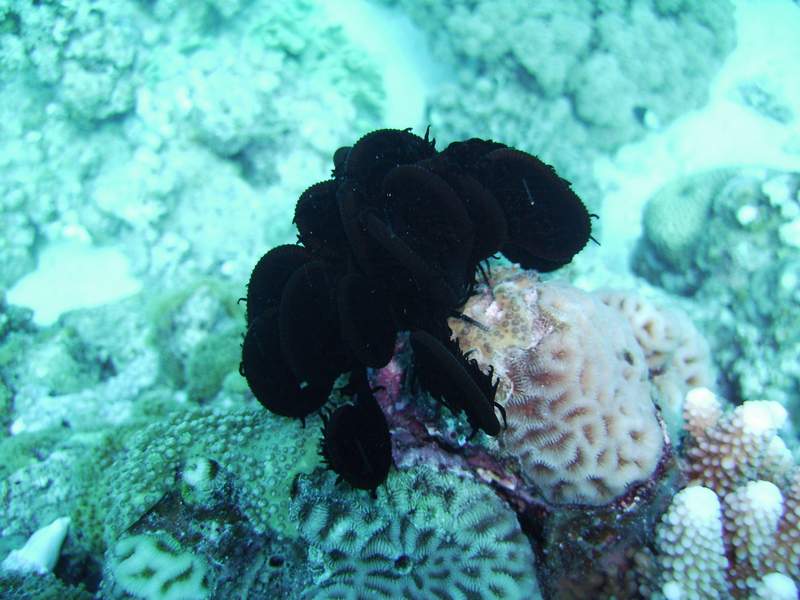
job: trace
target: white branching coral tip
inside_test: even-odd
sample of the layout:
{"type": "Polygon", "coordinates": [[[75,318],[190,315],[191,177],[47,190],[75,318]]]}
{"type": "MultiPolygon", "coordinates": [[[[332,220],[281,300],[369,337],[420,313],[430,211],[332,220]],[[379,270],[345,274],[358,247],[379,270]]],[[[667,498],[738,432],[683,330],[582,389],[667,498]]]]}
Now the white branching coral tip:
{"type": "Polygon", "coordinates": [[[70,521],[69,517],[62,517],[34,532],[22,548],[12,551],[2,563],[2,569],[9,571],[43,574],[52,571],[58,559],[63,541],[66,535],[70,521]]]}
{"type": "Polygon", "coordinates": [[[787,411],[782,405],[775,401],[747,401],[740,406],[737,410],[741,416],[744,428],[744,433],[752,435],[760,435],[774,431],[782,427],[786,420],[787,416],[787,411]]]}
{"type": "Polygon", "coordinates": [[[798,590],[794,581],[789,577],[781,573],[770,573],[763,577],[757,585],[751,600],[796,600],[798,596],[798,590]]]}
{"type": "Polygon", "coordinates": [[[734,560],[734,565],[728,577],[731,582],[740,592],[753,591],[759,573],[764,573],[763,563],[766,556],[773,546],[784,504],[782,494],[776,485],[767,481],[755,481],[748,483],[725,497],[724,502],[726,541],[734,560]]]}
{"type": "Polygon", "coordinates": [[[656,541],[662,579],[661,591],[666,598],[715,598],[723,596],[726,590],[725,574],[728,564],[722,541],[722,517],[719,499],[713,491],[701,486],[691,486],[680,491],[674,498],[656,531],[656,541]]]}
{"type": "Polygon", "coordinates": [[[693,486],[685,489],[677,494],[676,498],[680,497],[681,501],[685,508],[686,515],[693,521],[705,527],[716,527],[716,522],[720,517],[720,506],[718,498],[712,490],[701,486],[693,486]]]}
{"type": "Polygon", "coordinates": [[[686,422],[686,429],[693,433],[696,431],[700,432],[706,428],[714,425],[722,414],[722,407],[720,402],[716,395],[707,387],[697,387],[689,390],[686,395],[684,403],[684,418],[686,422]]]}
{"type": "Polygon", "coordinates": [[[782,438],[778,436],[774,436],[767,447],[765,454],[765,469],[767,473],[784,474],[789,473],[794,466],[794,459],[791,451],[786,445],[782,438]]]}

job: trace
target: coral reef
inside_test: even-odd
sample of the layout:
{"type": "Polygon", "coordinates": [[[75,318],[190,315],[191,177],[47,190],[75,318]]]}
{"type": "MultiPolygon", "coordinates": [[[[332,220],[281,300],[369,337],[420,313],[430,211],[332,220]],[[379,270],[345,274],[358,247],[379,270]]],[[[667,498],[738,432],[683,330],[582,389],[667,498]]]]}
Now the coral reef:
{"type": "Polygon", "coordinates": [[[67,238],[92,246],[120,245],[144,282],[170,280],[179,285],[202,274],[218,273],[241,282],[246,276],[242,259],[268,243],[293,240],[286,218],[292,207],[282,200],[303,191],[308,173],[325,176],[325,158],[346,140],[377,125],[382,112],[383,82],[374,65],[335,27],[326,21],[316,3],[302,0],[277,4],[260,2],[174,2],[98,1],[88,5],[62,0],[0,2],[0,59],[4,94],[0,101],[2,230],[0,284],[10,286],[34,268],[42,244],[67,238]],[[235,103],[228,90],[236,88],[235,103]]]}
{"type": "MultiPolygon", "coordinates": [[[[284,434],[284,425],[260,409],[255,412],[220,414],[178,412],[135,431],[116,428],[98,440],[96,434],[83,444],[57,442],[49,455],[62,458],[18,467],[10,480],[14,489],[0,488],[6,507],[3,523],[4,542],[27,528],[27,520],[37,518],[36,509],[43,517],[56,506],[71,516],[73,526],[65,544],[61,576],[71,580],[79,570],[101,573],[97,563],[106,551],[108,565],[118,553],[119,542],[138,536],[172,536],[181,546],[190,547],[206,566],[207,588],[224,597],[232,589],[270,590],[278,596],[301,584],[306,576],[302,551],[293,545],[297,527],[288,517],[289,489],[298,472],[309,471],[319,464],[316,435],[284,434]],[[52,480],[62,480],[56,489],[66,495],[57,497],[52,480]]],[[[101,582],[111,596],[118,573],[114,569],[106,570],[101,582]]]]}
{"type": "Polygon", "coordinates": [[[749,400],[775,400],[784,405],[793,417],[798,414],[797,391],[800,387],[800,368],[795,360],[800,346],[797,304],[800,257],[800,202],[800,175],[754,168],[697,174],[673,183],[653,197],[645,212],[644,233],[633,260],[634,268],[651,281],[670,291],[690,296],[692,300],[692,316],[715,349],[714,359],[719,368],[723,393],[737,404],[749,400]],[[702,227],[702,235],[690,234],[698,226],[681,224],[700,206],[706,219],[698,222],[702,227]],[[685,241],[666,252],[659,241],[661,237],[685,241]],[[684,228],[684,235],[673,236],[672,229],[684,228]],[[671,218],[658,217],[669,214],[671,218]]]}
{"type": "MultiPolygon", "coordinates": [[[[691,297],[684,304],[709,338],[722,383],[720,396],[698,386],[716,389],[708,346],[687,317],[637,292],[585,292],[485,257],[502,248],[507,259],[548,272],[571,260],[596,225],[566,182],[543,162],[486,139],[453,144],[443,153],[392,162],[380,137],[345,148],[363,131],[425,123],[385,123],[384,75],[362,43],[330,20],[321,0],[260,1],[240,0],[0,0],[0,461],[0,597],[16,599],[229,598],[655,598],[796,598],[800,579],[800,481],[791,421],[797,419],[799,175],[766,170],[702,173],[664,189],[648,207],[635,268],[655,284],[691,297]],[[238,371],[243,316],[249,325],[282,303],[271,294],[237,305],[254,257],[281,243],[341,270],[320,288],[300,280],[327,277],[332,271],[304,268],[292,284],[282,336],[298,340],[286,354],[300,391],[320,371],[340,365],[313,337],[334,329],[361,372],[315,397],[336,412],[322,415],[303,407],[305,422],[264,412],[238,371]],[[39,314],[5,301],[53,256],[60,277],[38,293],[43,297],[67,296],[63,282],[96,269],[67,263],[66,247],[113,250],[133,275],[112,304],[66,303],[46,326],[39,314]],[[323,468],[323,461],[374,468],[355,490],[323,468]],[[335,319],[308,296],[319,290],[335,295],[335,319]],[[328,227],[344,214],[348,232],[328,227]]],[[[706,98],[709,81],[734,43],[731,2],[671,0],[519,3],[514,0],[375,0],[410,16],[428,36],[443,76],[434,79],[426,116],[440,140],[476,134],[535,151],[590,198],[593,159],[670,122],[706,98]]],[[[797,112],[770,80],[750,79],[730,93],[776,125],[791,123],[797,112]]],[[[280,327],[252,340],[281,345],[280,327]]],[[[97,274],[113,289],[121,279],[109,268],[97,274]]]]}
{"type": "MultiPolygon", "coordinates": [[[[278,245],[258,259],[247,286],[247,329],[242,346],[241,372],[260,404],[277,415],[304,419],[325,405],[337,379],[349,372],[348,389],[357,396],[355,405],[339,406],[325,422],[323,450],[328,465],[353,486],[374,490],[386,478],[391,461],[389,431],[366,383],[365,368],[382,368],[390,361],[398,334],[409,330],[416,381],[433,396],[457,412],[465,411],[473,427],[495,437],[502,430],[495,409],[496,389],[491,365],[484,372],[452,342],[446,321],[473,291],[479,267],[496,251],[528,268],[551,272],[569,263],[591,238],[591,217],[580,199],[550,165],[529,154],[494,141],[475,138],[453,143],[439,153],[427,129],[423,138],[408,130],[382,129],[368,133],[351,146],[339,148],[334,155],[333,179],[316,183],[301,194],[294,211],[300,245],[278,245]]],[[[617,453],[618,460],[636,463],[639,459],[617,453]]],[[[638,429],[631,436],[646,445],[638,429]]],[[[615,482],[617,493],[630,482],[615,482]]]]}
{"type": "Polygon", "coordinates": [[[317,463],[318,436],[306,430],[301,436],[299,423],[292,427],[298,429],[293,436],[285,430],[293,425],[277,422],[271,415],[254,412],[224,414],[176,414],[133,434],[124,446],[123,455],[109,469],[104,479],[109,487],[109,495],[102,501],[107,507],[102,525],[105,539],[110,542],[118,537],[144,512],[170,490],[181,489],[181,472],[191,473],[184,480],[192,497],[198,497],[198,486],[214,486],[213,477],[218,469],[229,471],[236,480],[247,484],[237,491],[237,505],[257,532],[272,529],[281,533],[291,532],[295,525],[286,518],[286,491],[297,473],[312,469],[317,463]],[[211,462],[214,466],[198,472],[197,459],[211,462]],[[212,479],[207,480],[200,475],[204,472],[212,479]]]}
{"type": "Polygon", "coordinates": [[[137,39],[142,33],[129,17],[137,14],[128,5],[112,2],[97,2],[90,7],[76,3],[64,2],[39,2],[24,0],[4,9],[4,18],[15,23],[13,32],[27,64],[41,83],[52,87],[54,98],[76,117],[92,120],[102,120],[128,112],[133,107],[137,77],[137,39]]]}
{"type": "MultiPolygon", "coordinates": [[[[494,360],[498,400],[506,409],[509,427],[494,439],[481,433],[467,440],[467,419],[430,400],[412,384],[408,336],[400,335],[388,366],[371,371],[369,380],[392,433],[392,453],[396,467],[374,501],[361,491],[334,486],[333,477],[316,469],[320,428],[243,408],[254,404],[242,388],[226,384],[203,411],[176,401],[158,386],[173,380],[165,369],[133,406],[139,421],[123,425],[83,423],[83,436],[66,441],[50,428],[22,432],[4,442],[4,481],[0,493],[5,503],[2,546],[5,551],[22,546],[26,537],[51,519],[56,505],[73,519],[56,575],[70,584],[64,593],[82,597],[77,582],[96,581],[93,587],[112,599],[127,592],[113,570],[115,548],[126,539],[172,539],[171,552],[191,555],[204,567],[210,597],[244,589],[281,598],[303,589],[308,597],[331,597],[356,580],[389,596],[402,585],[426,598],[432,578],[415,579],[409,565],[475,568],[459,578],[467,594],[477,581],[500,581],[495,595],[530,597],[537,582],[546,598],[674,597],[687,580],[717,591],[722,583],[753,597],[776,597],[798,578],[797,484],[793,459],[777,433],[787,413],[775,402],[755,402],[728,409],[711,392],[695,390],[683,401],[685,435],[668,438],[655,410],[663,377],[673,394],[691,383],[705,360],[695,330],[686,319],[632,294],[604,291],[590,294],[519,269],[491,264],[490,286],[480,283],[463,311],[482,325],[451,318],[454,335],[482,367],[495,357],[514,356],[521,339],[535,343],[527,355],[529,377],[565,373],[566,357],[593,351],[595,364],[622,379],[613,390],[629,400],[614,416],[620,425],[650,424],[658,435],[654,462],[631,478],[624,464],[598,461],[596,468],[612,482],[622,472],[622,482],[578,506],[527,474],[514,440],[516,415],[511,406],[515,386],[522,387],[508,361],[494,360]],[[691,576],[686,548],[710,548],[707,569],[691,576]],[[482,557],[488,550],[467,540],[485,539],[491,555],[524,578],[509,578],[482,557]],[[698,512],[697,492],[674,492],[686,486],[716,500],[718,511],[698,512]],[[559,362],[543,349],[563,346],[573,349],[559,362]],[[456,554],[436,543],[440,540],[463,539],[456,554]],[[485,523],[475,511],[488,506],[494,519],[485,523]],[[686,537],[711,531],[722,531],[694,543],[686,537]],[[694,516],[705,519],[705,528],[684,526],[694,516]],[[607,341],[620,341],[617,351],[607,350],[607,341]],[[723,574],[717,577],[709,565],[719,564],[723,574]],[[472,525],[489,528],[477,535],[472,525]]],[[[226,332],[230,316],[210,287],[194,287],[159,309],[157,326],[176,365],[185,365],[205,330],[226,332]]],[[[99,336],[120,366],[140,347],[116,346],[99,336]]],[[[9,313],[6,343],[25,334],[25,321],[9,313]]],[[[6,574],[9,589],[29,590],[42,583],[6,574]]],[[[81,351],[74,360],[92,365],[94,353],[81,351]]],[[[79,331],[87,316],[75,315],[68,319],[79,331]]],[[[599,379],[564,378],[578,387],[599,379]]],[[[616,396],[604,392],[596,397],[612,402],[616,396]]],[[[582,398],[580,408],[598,409],[582,398]]],[[[625,436],[605,442],[624,445],[625,436]]],[[[580,415],[585,426],[592,410],[580,415]]],[[[574,489],[603,490],[590,485],[574,489]]]]}
{"type": "MultiPolygon", "coordinates": [[[[625,579],[638,548],[651,542],[656,521],[671,499],[678,472],[666,434],[652,401],[648,365],[626,318],[594,296],[563,284],[541,281],[534,273],[492,264],[489,285],[481,284],[463,309],[466,319],[450,318],[453,335],[482,369],[491,364],[498,381],[497,399],[507,414],[508,429],[499,433],[496,441],[484,435],[469,439],[458,431],[465,421],[424,401],[405,374],[407,340],[401,336],[393,361],[373,375],[373,385],[392,432],[394,462],[401,471],[428,463],[450,471],[471,473],[477,480],[490,485],[515,508],[536,553],[538,579],[546,598],[605,597],[630,594],[635,584],[625,579]],[[527,380],[512,378],[515,367],[532,379],[538,363],[552,369],[550,383],[563,382],[561,397],[572,398],[580,408],[572,423],[564,419],[551,421],[566,431],[565,458],[552,472],[554,478],[573,479],[580,485],[559,488],[575,495],[558,497],[558,486],[549,487],[547,479],[536,479],[542,472],[528,467],[549,451],[536,452],[535,437],[529,444],[516,432],[542,409],[532,402],[533,410],[514,412],[515,395],[527,380]],[[583,378],[587,383],[596,382],[601,393],[582,398],[582,380],[567,369],[555,369],[547,337],[556,348],[561,341],[571,352],[563,352],[561,366],[579,366],[586,355],[613,376],[621,377],[616,385],[601,376],[583,378]],[[621,394],[629,403],[607,420],[618,428],[608,430],[602,417],[606,402],[613,407],[616,396],[607,389],[621,394]],[[580,443],[588,461],[595,461],[595,472],[571,470],[570,461],[580,443]],[[603,446],[642,458],[640,471],[635,463],[603,458],[603,446]],[[596,450],[588,446],[581,426],[597,418],[596,450]],[[653,442],[650,447],[630,444],[624,431],[629,426],[653,442]],[[625,342],[618,352],[607,349],[606,338],[625,342]],[[626,396],[624,389],[630,380],[641,395],[626,396]],[[584,347],[576,348],[572,337],[587,340],[584,347]],[[599,340],[605,326],[616,331],[599,340]],[[530,346],[528,354],[514,351],[530,346]]],[[[531,396],[544,387],[526,383],[531,396]]],[[[548,371],[543,368],[537,373],[547,381],[548,371]]]]}
{"type": "Polygon", "coordinates": [[[511,145],[528,148],[556,166],[588,200],[594,185],[590,166],[593,156],[644,136],[648,130],[659,129],[687,110],[701,106],[707,97],[708,83],[735,45],[733,4],[725,0],[696,3],[653,0],[633,2],[575,2],[541,1],[533,6],[511,0],[458,0],[421,2],[417,0],[380,0],[408,15],[427,35],[434,56],[449,67],[450,77],[440,78],[430,110],[431,123],[444,139],[457,139],[473,133],[477,123],[484,127],[479,136],[504,140],[511,145]]]}

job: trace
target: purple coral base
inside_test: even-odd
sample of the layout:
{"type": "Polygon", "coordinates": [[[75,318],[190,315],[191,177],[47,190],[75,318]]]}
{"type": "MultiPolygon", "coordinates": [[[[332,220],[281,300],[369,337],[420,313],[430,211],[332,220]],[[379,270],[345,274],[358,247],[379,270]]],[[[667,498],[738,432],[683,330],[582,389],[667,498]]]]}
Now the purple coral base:
{"type": "Polygon", "coordinates": [[[421,408],[405,381],[411,357],[406,336],[400,335],[398,340],[393,358],[385,367],[370,372],[371,385],[375,391],[375,396],[385,415],[391,433],[393,462],[397,468],[407,468],[422,464],[433,466],[481,481],[493,487],[499,495],[512,505],[517,512],[523,512],[532,506],[543,508],[544,503],[536,498],[530,489],[514,471],[510,461],[500,459],[490,453],[483,445],[464,438],[462,432],[446,428],[442,419],[434,419],[421,408]]]}
{"type": "Polygon", "coordinates": [[[392,360],[382,369],[370,370],[370,382],[376,398],[384,413],[391,433],[393,464],[401,469],[423,464],[475,479],[488,485],[515,510],[537,556],[537,572],[546,598],[603,597],[597,585],[614,594],[625,593],[625,574],[632,566],[632,552],[651,541],[656,520],[665,509],[680,482],[675,458],[664,427],[664,452],[651,478],[634,485],[612,503],[604,506],[564,505],[555,506],[545,501],[534,486],[523,480],[518,461],[502,455],[502,433],[496,442],[482,434],[468,437],[448,420],[436,417],[428,403],[420,401],[406,379],[413,371],[407,336],[399,335],[392,360]]]}

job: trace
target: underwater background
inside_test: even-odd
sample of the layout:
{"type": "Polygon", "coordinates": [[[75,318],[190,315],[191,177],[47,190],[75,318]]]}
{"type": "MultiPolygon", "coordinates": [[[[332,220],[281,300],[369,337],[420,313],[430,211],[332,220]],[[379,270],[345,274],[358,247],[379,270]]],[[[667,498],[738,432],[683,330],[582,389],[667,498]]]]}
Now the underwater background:
{"type": "Polygon", "coordinates": [[[800,4],[787,0],[196,0],[0,0],[0,598],[524,598],[797,598],[800,584],[800,116],[800,4]],[[521,311],[522,325],[500,321],[488,341],[451,325],[457,338],[500,374],[500,403],[509,402],[509,432],[471,437],[466,418],[401,387],[402,361],[374,373],[374,383],[391,388],[380,400],[393,434],[393,469],[376,497],[337,482],[318,455],[322,422],[316,414],[302,422],[274,415],[257,403],[239,369],[246,323],[241,299],[256,261],[273,246],[296,242],[294,202],[309,185],[330,177],[334,152],[378,128],[410,129],[422,136],[428,126],[438,148],[473,137],[495,140],[538,156],[570,182],[595,218],[591,242],[568,266],[540,277],[497,262],[493,284],[463,310],[473,316],[521,311]],[[533,403],[557,396],[569,412],[513,411],[515,377],[505,345],[522,348],[546,323],[542,344],[569,357],[551,365],[529,357],[533,403]],[[551,394],[547,376],[570,372],[551,394]],[[576,443],[592,457],[580,465],[576,443]],[[581,414],[574,432],[566,415],[581,414]]]}

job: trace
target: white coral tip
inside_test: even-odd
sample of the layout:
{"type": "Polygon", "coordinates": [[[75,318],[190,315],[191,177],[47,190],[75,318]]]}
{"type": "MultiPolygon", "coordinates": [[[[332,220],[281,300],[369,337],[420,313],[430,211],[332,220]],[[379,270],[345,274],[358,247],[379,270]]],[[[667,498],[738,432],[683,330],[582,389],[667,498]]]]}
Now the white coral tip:
{"type": "Polygon", "coordinates": [[[787,417],[787,411],[781,404],[775,401],[747,401],[737,409],[742,419],[745,431],[752,434],[757,435],[782,427],[787,417]]]}
{"type": "Polygon", "coordinates": [[[686,407],[698,412],[707,413],[717,410],[719,406],[719,402],[715,394],[708,387],[696,387],[691,389],[686,393],[685,402],[686,407]]]}
{"type": "Polygon", "coordinates": [[[42,574],[52,571],[58,559],[63,541],[66,535],[70,521],[69,517],[61,517],[34,532],[22,548],[13,551],[6,557],[1,566],[5,570],[26,573],[35,573],[42,574]]]}
{"type": "Polygon", "coordinates": [[[791,578],[784,574],[780,573],[770,573],[763,577],[757,588],[757,598],[768,598],[772,600],[796,600],[798,591],[795,583],[791,578]]]}
{"type": "Polygon", "coordinates": [[[717,494],[709,488],[701,486],[690,486],[680,491],[675,497],[674,501],[678,500],[683,507],[687,510],[687,515],[695,524],[706,523],[713,523],[720,518],[720,503],[717,494]]]}
{"type": "Polygon", "coordinates": [[[666,600],[682,600],[684,597],[683,591],[681,587],[678,583],[674,581],[666,582],[662,587],[662,592],[666,600]]]}
{"type": "Polygon", "coordinates": [[[746,489],[746,493],[751,506],[755,506],[764,511],[781,513],[783,504],[783,498],[781,493],[777,486],[770,482],[766,481],[748,482],[746,489]]]}

